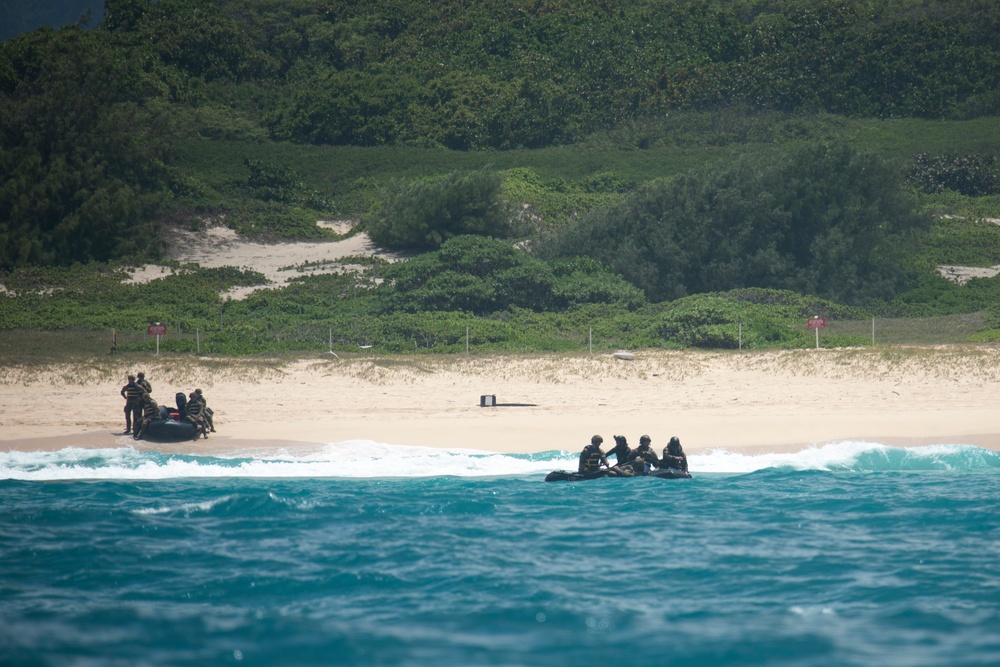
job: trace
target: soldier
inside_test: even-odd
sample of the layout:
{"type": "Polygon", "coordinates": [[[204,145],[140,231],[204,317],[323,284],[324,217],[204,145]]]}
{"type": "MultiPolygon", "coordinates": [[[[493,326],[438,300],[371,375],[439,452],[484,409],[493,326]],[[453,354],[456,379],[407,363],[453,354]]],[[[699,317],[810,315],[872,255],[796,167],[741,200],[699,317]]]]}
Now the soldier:
{"type": "Polygon", "coordinates": [[[186,408],[186,419],[195,425],[204,438],[208,438],[206,427],[206,423],[203,416],[204,405],[195,392],[191,392],[188,397],[186,408]]]}
{"type": "Polygon", "coordinates": [[[124,434],[131,434],[135,435],[139,430],[142,418],[142,401],[141,403],[143,389],[137,384],[135,375],[127,375],[127,384],[123,386],[120,393],[125,400],[125,404],[124,409],[126,426],[124,434]]]}
{"type": "Polygon", "coordinates": [[[617,470],[610,467],[604,453],[601,449],[601,445],[603,438],[599,435],[594,435],[591,440],[591,444],[585,447],[580,454],[578,469],[580,473],[587,474],[596,474],[602,471],[601,466],[603,465],[606,469],[606,473],[613,476],[617,476],[617,470]]]}
{"type": "Polygon", "coordinates": [[[146,392],[151,394],[152,390],[151,385],[145,378],[144,372],[138,372],[136,380],[140,387],[146,391],[146,392]]]}
{"type": "Polygon", "coordinates": [[[684,472],[688,472],[688,463],[686,455],[683,450],[680,441],[675,435],[670,440],[667,446],[663,451],[663,457],[660,465],[663,468],[672,468],[684,472]]]}
{"type": "Polygon", "coordinates": [[[199,387],[195,392],[195,393],[202,406],[202,416],[211,433],[212,432],[216,432],[213,419],[214,411],[207,406],[207,402],[202,391],[199,387]]]}
{"type": "Polygon", "coordinates": [[[609,456],[613,454],[616,456],[616,464],[620,466],[629,460],[632,452],[632,450],[627,443],[626,436],[616,435],[614,437],[616,443],[615,447],[608,451],[607,454],[609,456]]]}
{"type": "Polygon", "coordinates": [[[159,406],[149,393],[144,391],[142,394],[142,416],[141,427],[137,431],[133,437],[136,439],[141,439],[144,432],[150,423],[160,418],[159,406]]]}
{"type": "Polygon", "coordinates": [[[640,445],[632,454],[630,461],[640,474],[648,473],[651,468],[659,466],[660,461],[651,448],[651,439],[647,434],[640,437],[640,445]]]}

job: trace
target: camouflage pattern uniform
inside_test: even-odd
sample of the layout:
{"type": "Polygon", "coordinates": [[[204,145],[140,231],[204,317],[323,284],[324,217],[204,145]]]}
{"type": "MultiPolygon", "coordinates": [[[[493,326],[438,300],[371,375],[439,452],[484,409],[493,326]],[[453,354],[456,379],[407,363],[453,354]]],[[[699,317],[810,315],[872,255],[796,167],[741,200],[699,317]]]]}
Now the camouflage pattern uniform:
{"type": "Polygon", "coordinates": [[[140,439],[146,428],[150,423],[160,418],[160,413],[158,403],[147,393],[142,393],[142,422],[140,427],[134,436],[135,439],[140,439]]]}
{"type": "Polygon", "coordinates": [[[688,472],[688,461],[678,438],[675,436],[670,439],[668,446],[663,449],[663,457],[660,465],[663,468],[672,468],[684,472],[688,472]]]}
{"type": "Polygon", "coordinates": [[[206,424],[203,415],[204,406],[195,392],[191,392],[188,397],[188,401],[186,407],[186,419],[195,425],[204,438],[208,438],[206,424]]]}
{"type": "Polygon", "coordinates": [[[651,440],[648,435],[643,435],[640,439],[640,446],[633,452],[629,462],[630,462],[639,474],[646,474],[651,469],[659,466],[660,460],[653,451],[650,446],[651,440]]]}
{"type": "Polygon", "coordinates": [[[142,418],[142,388],[136,381],[135,376],[129,375],[127,384],[122,387],[121,394],[126,402],[124,408],[126,427],[124,433],[135,435],[140,429],[142,418]]]}
{"type": "Polygon", "coordinates": [[[214,412],[207,406],[207,402],[200,387],[195,392],[195,393],[202,406],[202,416],[210,432],[215,432],[213,416],[214,412]]]}

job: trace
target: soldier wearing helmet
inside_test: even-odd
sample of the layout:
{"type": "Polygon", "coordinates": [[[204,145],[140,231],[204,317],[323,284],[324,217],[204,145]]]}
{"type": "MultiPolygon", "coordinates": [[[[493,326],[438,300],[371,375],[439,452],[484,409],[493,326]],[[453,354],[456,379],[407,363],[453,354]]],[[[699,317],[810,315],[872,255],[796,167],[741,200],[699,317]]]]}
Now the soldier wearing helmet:
{"type": "Polygon", "coordinates": [[[672,468],[684,472],[688,472],[688,462],[678,437],[673,436],[663,451],[663,457],[660,466],[663,468],[672,468]]]}
{"type": "Polygon", "coordinates": [[[591,440],[591,443],[582,450],[579,460],[579,472],[585,474],[592,475],[601,472],[603,466],[611,475],[615,473],[609,464],[605,455],[601,448],[601,444],[604,439],[599,435],[594,435],[591,440]]]}
{"type": "Polygon", "coordinates": [[[136,382],[136,376],[131,374],[127,376],[127,382],[121,389],[121,396],[126,400],[124,410],[126,425],[124,434],[136,434],[140,430],[142,419],[142,398],[143,388],[136,382]]]}
{"type": "Polygon", "coordinates": [[[634,450],[631,456],[630,461],[640,474],[648,473],[653,468],[659,466],[660,461],[651,447],[651,439],[647,434],[640,437],[640,446],[634,450]]]}

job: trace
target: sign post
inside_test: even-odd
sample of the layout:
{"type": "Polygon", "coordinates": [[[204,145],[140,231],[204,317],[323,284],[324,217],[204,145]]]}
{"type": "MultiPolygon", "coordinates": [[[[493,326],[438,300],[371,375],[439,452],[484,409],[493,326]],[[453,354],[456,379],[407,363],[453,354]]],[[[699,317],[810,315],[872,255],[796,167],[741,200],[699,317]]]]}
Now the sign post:
{"type": "Polygon", "coordinates": [[[159,350],[160,336],[166,334],[166,326],[158,322],[156,324],[147,326],[147,335],[156,335],[156,355],[159,356],[159,350]]]}
{"type": "Polygon", "coordinates": [[[816,340],[816,349],[819,349],[819,330],[826,327],[826,320],[817,316],[813,316],[813,318],[809,319],[807,323],[808,328],[815,330],[816,340]]]}

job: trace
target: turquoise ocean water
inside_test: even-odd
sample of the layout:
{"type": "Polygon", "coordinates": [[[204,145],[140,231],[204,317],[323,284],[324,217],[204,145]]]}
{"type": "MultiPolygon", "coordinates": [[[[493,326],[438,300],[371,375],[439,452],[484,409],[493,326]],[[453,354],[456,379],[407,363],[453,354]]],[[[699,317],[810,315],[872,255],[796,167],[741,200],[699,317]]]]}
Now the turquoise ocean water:
{"type": "Polygon", "coordinates": [[[961,444],[904,450],[871,443],[844,442],[791,454],[748,456],[718,450],[689,457],[694,480],[610,479],[578,483],[544,483],[546,471],[574,467],[576,454],[495,455],[354,442],[331,445],[317,455],[252,458],[170,455],[122,449],[0,453],[0,662],[5,665],[393,665],[438,666],[501,665],[773,665],[782,666],[999,665],[1000,650],[1000,453],[961,444]]]}

